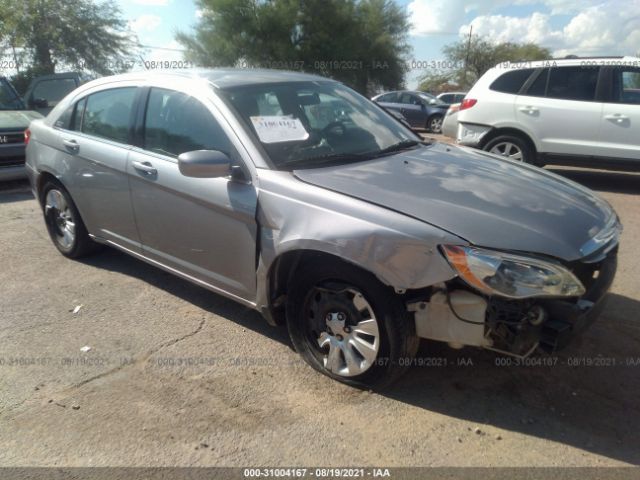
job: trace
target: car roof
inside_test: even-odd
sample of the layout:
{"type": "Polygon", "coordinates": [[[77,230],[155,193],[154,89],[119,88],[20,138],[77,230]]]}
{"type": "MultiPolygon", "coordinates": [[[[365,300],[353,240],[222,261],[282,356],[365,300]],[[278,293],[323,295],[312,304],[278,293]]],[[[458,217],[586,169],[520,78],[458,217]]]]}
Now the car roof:
{"type": "Polygon", "coordinates": [[[106,77],[93,81],[92,85],[117,81],[156,78],[175,78],[198,79],[208,81],[214,86],[222,89],[235,87],[268,83],[321,81],[336,81],[329,78],[316,75],[290,71],[266,69],[219,68],[221,69],[181,69],[173,70],[141,71],[106,77]]]}

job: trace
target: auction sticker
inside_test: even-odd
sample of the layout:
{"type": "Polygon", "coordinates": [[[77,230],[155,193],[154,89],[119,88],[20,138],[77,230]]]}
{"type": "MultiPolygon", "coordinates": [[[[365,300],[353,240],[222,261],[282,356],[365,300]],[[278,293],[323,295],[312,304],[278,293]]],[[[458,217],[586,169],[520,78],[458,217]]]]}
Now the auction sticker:
{"type": "Polygon", "coordinates": [[[251,120],[259,138],[264,143],[273,143],[295,141],[304,141],[310,136],[299,119],[288,116],[250,116],[251,120]]]}

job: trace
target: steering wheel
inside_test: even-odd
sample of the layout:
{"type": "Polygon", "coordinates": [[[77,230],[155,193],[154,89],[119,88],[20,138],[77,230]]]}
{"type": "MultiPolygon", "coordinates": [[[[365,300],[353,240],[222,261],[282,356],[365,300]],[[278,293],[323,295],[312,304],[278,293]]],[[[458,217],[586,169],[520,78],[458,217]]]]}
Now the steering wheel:
{"type": "Polygon", "coordinates": [[[343,122],[338,120],[339,121],[333,121],[324,127],[321,131],[322,134],[326,134],[336,130],[339,129],[341,130],[340,135],[344,135],[346,132],[346,128],[343,122]]]}

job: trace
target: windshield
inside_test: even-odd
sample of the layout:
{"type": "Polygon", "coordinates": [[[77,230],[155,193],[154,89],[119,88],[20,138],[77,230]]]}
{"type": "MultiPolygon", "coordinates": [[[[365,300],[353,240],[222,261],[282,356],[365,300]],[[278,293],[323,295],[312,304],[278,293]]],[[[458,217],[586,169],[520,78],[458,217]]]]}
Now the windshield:
{"type": "Polygon", "coordinates": [[[11,86],[4,78],[0,78],[0,110],[20,110],[24,109],[22,101],[15,91],[11,86]]]}
{"type": "Polygon", "coordinates": [[[259,140],[277,169],[305,168],[314,167],[324,163],[342,163],[369,159],[384,154],[416,146],[421,139],[403,125],[366,99],[343,85],[333,82],[292,82],[290,83],[254,85],[229,89],[223,92],[244,122],[259,140]]]}

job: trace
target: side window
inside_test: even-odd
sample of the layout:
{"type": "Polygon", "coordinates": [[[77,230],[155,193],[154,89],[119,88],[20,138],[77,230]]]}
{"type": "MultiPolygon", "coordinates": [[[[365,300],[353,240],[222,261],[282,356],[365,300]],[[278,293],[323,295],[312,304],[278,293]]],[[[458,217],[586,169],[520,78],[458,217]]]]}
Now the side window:
{"type": "Polygon", "coordinates": [[[57,119],[54,124],[55,127],[65,129],[69,129],[71,121],[75,108],[75,104],[70,105],[57,119]]]}
{"type": "Polygon", "coordinates": [[[76,103],[74,113],[72,118],[71,127],[70,129],[76,131],[81,131],[82,123],[85,111],[87,101],[86,97],[76,103]]]}
{"type": "Polygon", "coordinates": [[[447,94],[439,96],[440,100],[446,103],[453,103],[455,96],[456,95],[448,94],[447,94]]]}
{"type": "Polygon", "coordinates": [[[76,88],[76,84],[74,79],[69,78],[67,79],[56,79],[39,81],[33,91],[31,100],[39,99],[46,100],[48,108],[56,106],[59,101],[76,88]]]}
{"type": "Polygon", "coordinates": [[[640,104],[640,69],[636,68],[616,68],[613,73],[614,95],[613,100],[615,103],[634,104],[640,104]]]}
{"type": "Polygon", "coordinates": [[[453,103],[460,103],[465,98],[466,94],[459,94],[455,96],[455,102],[453,103]]]}
{"type": "Polygon", "coordinates": [[[169,156],[176,157],[185,152],[197,150],[219,150],[232,156],[232,147],[230,141],[218,123],[208,109],[201,102],[190,96],[176,91],[154,88],[150,92],[146,111],[144,135],[145,149],[154,152],[169,156]]]}
{"type": "Polygon", "coordinates": [[[544,97],[546,93],[547,83],[549,72],[549,68],[547,68],[542,71],[530,85],[524,95],[529,96],[544,97]]]}
{"type": "Polygon", "coordinates": [[[593,101],[595,97],[599,68],[573,66],[571,67],[556,67],[551,69],[547,89],[547,97],[570,100],[585,101],[593,101]]]}
{"type": "Polygon", "coordinates": [[[517,94],[531,74],[534,72],[534,69],[514,69],[503,74],[499,77],[490,85],[490,89],[496,91],[504,93],[517,94]]]}
{"type": "Polygon", "coordinates": [[[398,95],[394,92],[386,94],[385,94],[378,98],[378,102],[392,103],[396,103],[398,95]]]}
{"type": "Polygon", "coordinates": [[[129,87],[102,91],[88,96],[81,124],[82,132],[99,137],[123,143],[127,143],[132,108],[136,91],[136,87],[129,87]]]}
{"type": "Polygon", "coordinates": [[[402,93],[400,97],[400,103],[404,104],[415,105],[421,105],[422,103],[415,95],[408,93],[402,93]]]}
{"type": "Polygon", "coordinates": [[[86,98],[84,98],[79,101],[69,106],[57,119],[54,124],[55,127],[70,130],[79,131],[81,126],[82,118],[86,102],[86,98]]]}

